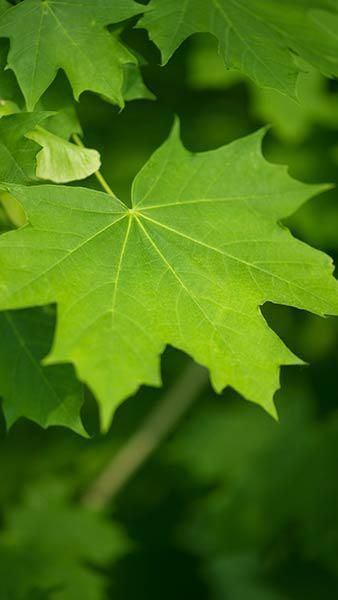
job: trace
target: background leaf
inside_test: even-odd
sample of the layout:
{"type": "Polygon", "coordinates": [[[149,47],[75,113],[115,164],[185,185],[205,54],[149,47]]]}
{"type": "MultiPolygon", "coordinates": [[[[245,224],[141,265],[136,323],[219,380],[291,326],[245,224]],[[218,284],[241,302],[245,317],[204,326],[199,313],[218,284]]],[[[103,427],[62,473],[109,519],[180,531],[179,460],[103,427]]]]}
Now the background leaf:
{"type": "Polygon", "coordinates": [[[243,0],[239,2],[231,0],[211,0],[207,3],[202,0],[172,0],[168,3],[164,3],[159,0],[151,0],[148,11],[139,23],[138,27],[144,27],[149,31],[150,39],[154,41],[161,51],[163,62],[166,63],[182,42],[193,33],[209,32],[217,38],[220,52],[227,66],[242,71],[262,87],[276,89],[288,95],[295,96],[296,81],[299,70],[293,60],[293,54],[297,54],[327,76],[338,76],[337,41],[334,24],[338,18],[336,5],[326,0],[313,0],[309,3],[303,0],[287,1],[282,6],[278,0],[243,0]]]}
{"type": "Polygon", "coordinates": [[[135,63],[135,58],[119,41],[116,37],[108,32],[105,26],[116,23],[139,13],[142,9],[132,0],[115,1],[113,6],[108,6],[104,0],[99,0],[94,4],[89,0],[59,3],[51,1],[45,2],[38,0],[25,0],[2,14],[0,22],[0,36],[11,38],[11,47],[8,59],[8,66],[14,71],[25,98],[28,110],[33,110],[40,97],[54,79],[58,69],[62,68],[66,73],[71,83],[76,99],[85,90],[92,90],[105,96],[119,105],[123,105],[122,89],[123,85],[123,64],[135,63]]]}
{"type": "Polygon", "coordinates": [[[7,424],[9,428],[19,417],[26,417],[45,427],[52,425],[65,425],[82,435],[86,435],[80,416],[80,410],[83,403],[83,390],[81,385],[76,379],[74,371],[70,365],[64,365],[44,367],[39,363],[49,351],[53,336],[55,319],[51,309],[31,309],[29,310],[0,313],[0,394],[3,399],[3,408],[7,424]]]}

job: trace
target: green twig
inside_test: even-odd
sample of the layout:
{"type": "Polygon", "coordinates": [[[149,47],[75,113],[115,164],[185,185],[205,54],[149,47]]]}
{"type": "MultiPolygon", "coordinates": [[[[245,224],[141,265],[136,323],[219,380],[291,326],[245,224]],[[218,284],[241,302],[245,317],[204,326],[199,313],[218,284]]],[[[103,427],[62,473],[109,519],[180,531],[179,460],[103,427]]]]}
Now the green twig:
{"type": "Polygon", "coordinates": [[[146,419],[141,427],[118,452],[111,460],[86,491],[82,499],[82,503],[89,508],[97,510],[104,509],[150,455],[155,450],[197,398],[208,382],[208,374],[206,370],[192,362],[183,372],[169,392],[165,394],[160,402],[146,419]]]}
{"type": "MultiPolygon", "coordinates": [[[[105,192],[116,200],[124,206],[124,205],[114,193],[105,179],[100,171],[95,171],[94,175],[101,186],[105,192]]],[[[72,138],[77,146],[84,148],[85,147],[80,137],[75,133],[72,134],[72,138]]]]}

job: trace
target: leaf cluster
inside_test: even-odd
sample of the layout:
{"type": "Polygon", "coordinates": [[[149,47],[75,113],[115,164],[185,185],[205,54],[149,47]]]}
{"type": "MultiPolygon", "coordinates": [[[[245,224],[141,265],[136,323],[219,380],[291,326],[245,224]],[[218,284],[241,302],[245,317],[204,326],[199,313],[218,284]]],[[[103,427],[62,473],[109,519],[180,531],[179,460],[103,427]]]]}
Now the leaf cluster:
{"type": "Polygon", "coordinates": [[[336,257],[338,219],[336,191],[328,182],[337,183],[337,145],[338,11],[335,0],[209,0],[152,0],[147,4],[126,0],[24,0],[14,3],[0,0],[0,389],[4,419],[0,456],[2,529],[0,533],[1,597],[7,600],[132,598],[185,597],[240,600],[279,600],[336,596],[338,585],[338,547],[335,474],[336,460],[337,325],[325,316],[338,314],[338,288],[331,256],[336,257]],[[96,514],[81,505],[87,487],[110,455],[139,424],[149,407],[161,403],[161,395],[177,377],[188,356],[208,369],[211,386],[181,428],[112,505],[113,516],[96,514]]]}

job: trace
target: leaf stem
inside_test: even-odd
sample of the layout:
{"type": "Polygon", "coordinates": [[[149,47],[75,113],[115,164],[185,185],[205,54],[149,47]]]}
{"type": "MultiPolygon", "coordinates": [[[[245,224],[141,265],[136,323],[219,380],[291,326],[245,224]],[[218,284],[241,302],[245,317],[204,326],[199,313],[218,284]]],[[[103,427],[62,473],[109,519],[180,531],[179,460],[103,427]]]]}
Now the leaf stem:
{"type": "Polygon", "coordinates": [[[163,397],[160,402],[145,420],[140,429],[133,434],[129,440],[117,453],[106,466],[85,492],[82,498],[83,505],[93,510],[103,510],[118,493],[168,434],[197,398],[208,382],[208,374],[207,370],[191,362],[183,372],[173,386],[163,397]]]}
{"type": "MultiPolygon", "coordinates": [[[[94,175],[99,183],[105,192],[116,200],[124,206],[124,205],[114,193],[105,179],[100,171],[95,171],[94,175]]],[[[72,135],[72,139],[74,140],[75,144],[82,148],[84,148],[85,147],[81,139],[78,134],[74,133],[72,135]]]]}

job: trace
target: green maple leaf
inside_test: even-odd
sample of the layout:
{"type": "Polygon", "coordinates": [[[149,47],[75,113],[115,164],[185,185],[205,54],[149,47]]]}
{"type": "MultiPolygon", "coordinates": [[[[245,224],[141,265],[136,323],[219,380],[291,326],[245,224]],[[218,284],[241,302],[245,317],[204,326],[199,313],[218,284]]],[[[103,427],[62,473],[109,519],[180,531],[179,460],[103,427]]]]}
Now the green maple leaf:
{"type": "Polygon", "coordinates": [[[279,222],[295,210],[315,192],[324,188],[310,186],[291,180],[284,167],[267,164],[261,153],[261,132],[214,151],[191,155],[181,144],[176,126],[169,139],[152,157],[135,179],[132,196],[133,208],[129,209],[115,198],[103,193],[81,188],[6,185],[7,189],[22,203],[30,224],[22,229],[2,235],[0,239],[0,308],[5,310],[20,307],[58,303],[58,320],[55,341],[47,363],[73,362],[80,377],[96,394],[100,405],[103,425],[107,428],[115,407],[142,384],[160,385],[160,356],[167,343],[188,353],[198,362],[209,368],[212,383],[217,392],[230,385],[247,398],[274,412],[273,395],[279,384],[279,365],[301,363],[268,326],[258,307],[268,301],[292,306],[319,314],[338,314],[338,285],[332,274],[332,262],[326,255],[296,240],[279,222]]]}
{"type": "Polygon", "coordinates": [[[337,104],[338,94],[330,92],[327,79],[321,75],[318,71],[299,59],[295,59],[300,70],[297,82],[297,100],[283,94],[276,90],[260,88],[238,71],[224,69],[224,61],[215,51],[215,47],[213,38],[197,37],[189,50],[188,61],[189,84],[193,89],[204,90],[225,90],[244,82],[249,85],[249,91],[251,98],[251,109],[254,116],[267,123],[272,124],[274,134],[287,142],[302,142],[309,134],[313,125],[319,124],[325,127],[338,128],[338,109],[337,104]]]}
{"type": "Polygon", "coordinates": [[[166,2],[160,0],[151,0],[146,13],[137,26],[147,28],[151,38],[161,50],[163,62],[167,62],[179,45],[189,36],[198,32],[209,32],[218,39],[220,52],[227,66],[242,71],[261,86],[276,89],[290,95],[295,95],[296,80],[299,70],[293,60],[293,53],[300,56],[327,76],[338,76],[338,37],[337,33],[338,15],[337,4],[330,0],[244,0],[173,0],[166,2]]]}
{"type": "Polygon", "coordinates": [[[83,392],[81,384],[76,380],[72,367],[68,365],[62,365],[43,367],[40,363],[49,350],[52,342],[54,326],[54,316],[44,309],[29,309],[29,310],[0,313],[0,395],[3,399],[3,408],[7,424],[9,428],[19,417],[27,417],[45,427],[52,425],[64,425],[85,436],[80,417],[80,411],[83,400],[83,392]]]}
{"type": "Polygon", "coordinates": [[[8,66],[14,71],[25,98],[28,110],[32,110],[43,93],[53,81],[59,68],[66,72],[77,99],[84,90],[90,90],[101,94],[123,107],[122,89],[124,78],[123,73],[124,65],[137,62],[135,58],[119,41],[116,37],[107,31],[106,26],[118,22],[142,12],[143,8],[132,0],[115,0],[111,3],[104,0],[98,0],[94,3],[90,0],[25,0],[3,13],[0,18],[0,37],[8,37],[10,41],[10,49],[8,57],[8,66]]]}

